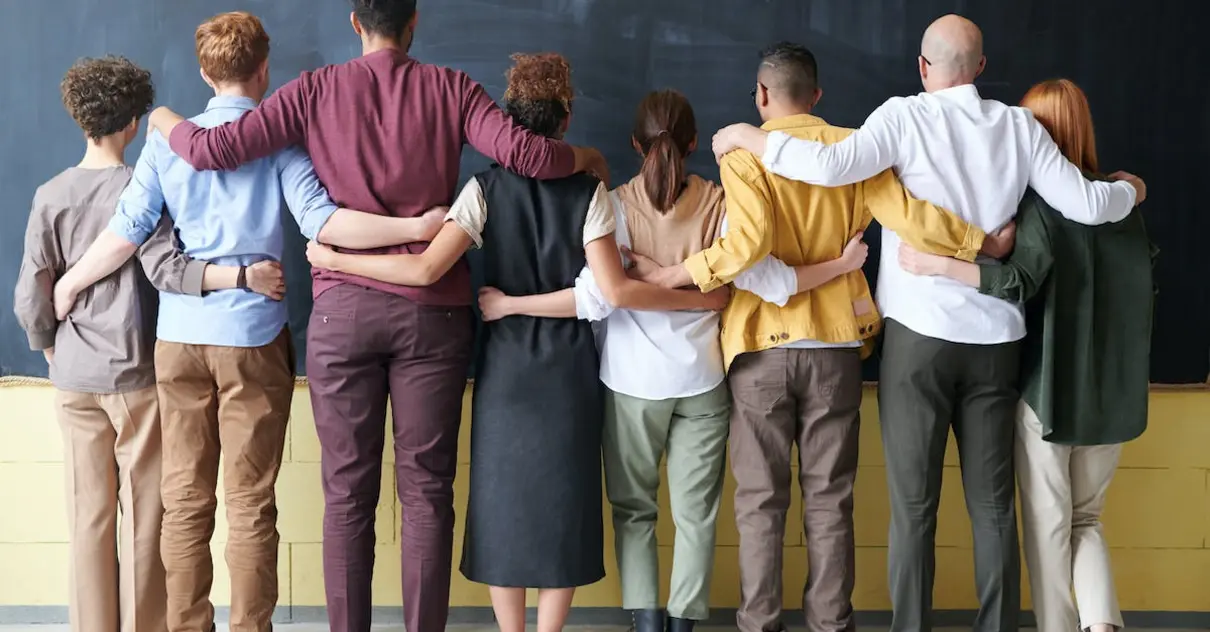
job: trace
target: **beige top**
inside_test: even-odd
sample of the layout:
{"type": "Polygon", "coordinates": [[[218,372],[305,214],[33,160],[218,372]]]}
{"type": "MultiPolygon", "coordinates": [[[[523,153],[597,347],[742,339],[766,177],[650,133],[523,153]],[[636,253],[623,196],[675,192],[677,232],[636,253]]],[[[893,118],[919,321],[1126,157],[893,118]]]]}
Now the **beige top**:
{"type": "Polygon", "coordinates": [[[25,236],[25,250],[15,290],[14,311],[34,350],[56,349],[49,377],[62,390],[96,393],[128,392],[156,385],[153,362],[158,302],[156,290],[201,295],[205,262],[189,260],[174,243],[171,221],[164,215],[156,232],[139,250],[137,258],[126,262],[121,268],[83,292],[65,322],[56,321],[53,304],[53,284],[80,258],[113,218],[118,200],[133,174],[129,166],[101,169],[69,168],[37,189],[25,236]]]}
{"type": "Polygon", "coordinates": [[[644,254],[664,266],[678,265],[691,255],[709,247],[721,233],[720,229],[725,212],[724,192],[721,186],[690,174],[681,194],[672,208],[662,213],[656,208],[647,195],[641,178],[637,177],[615,190],[623,205],[632,251],[644,254]]]}
{"type": "MultiPolygon", "coordinates": [[[[472,240],[476,248],[482,247],[482,234],[487,220],[488,212],[487,205],[480,184],[476,178],[471,178],[454,202],[446,216],[446,221],[454,221],[472,240]]],[[[590,202],[583,230],[583,243],[586,245],[600,238],[613,234],[616,228],[616,220],[609,193],[603,183],[598,185],[590,202]]]]}

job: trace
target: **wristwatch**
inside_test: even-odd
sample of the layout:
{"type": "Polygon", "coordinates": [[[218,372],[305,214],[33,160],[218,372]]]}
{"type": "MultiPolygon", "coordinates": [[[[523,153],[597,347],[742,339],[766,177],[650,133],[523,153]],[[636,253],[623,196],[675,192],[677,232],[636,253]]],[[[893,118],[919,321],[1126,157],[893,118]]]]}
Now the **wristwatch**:
{"type": "Polygon", "coordinates": [[[238,272],[236,282],[236,288],[246,290],[248,289],[247,280],[247,266],[241,265],[238,272]]]}

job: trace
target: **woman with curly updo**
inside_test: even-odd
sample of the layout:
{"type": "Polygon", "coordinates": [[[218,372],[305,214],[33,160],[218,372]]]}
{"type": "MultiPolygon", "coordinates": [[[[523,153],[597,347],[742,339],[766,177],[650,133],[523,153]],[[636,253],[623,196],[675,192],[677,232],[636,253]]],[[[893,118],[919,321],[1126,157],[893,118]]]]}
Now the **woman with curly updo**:
{"type": "MultiPolygon", "coordinates": [[[[495,615],[502,632],[522,632],[525,627],[525,588],[539,588],[538,631],[553,632],[562,629],[576,588],[604,578],[601,455],[604,396],[594,335],[589,322],[567,318],[517,315],[485,324],[477,364],[472,415],[470,492],[461,572],[470,580],[489,585],[495,615]]],[[[606,298],[615,306],[632,309],[721,309],[725,296],[703,294],[696,290],[669,290],[627,278],[614,237],[615,216],[605,184],[586,174],[546,182],[524,177],[496,166],[472,178],[452,205],[445,226],[424,253],[412,255],[347,255],[312,243],[308,252],[313,265],[405,285],[425,285],[440,277],[473,244],[482,247],[486,285],[512,295],[548,294],[572,286],[586,262],[606,298]]],[[[561,139],[570,124],[573,96],[568,61],[557,54],[517,55],[508,74],[505,110],[518,124],[547,137],[561,139]]],[[[444,311],[434,310],[430,318],[446,318],[444,311]]]]}

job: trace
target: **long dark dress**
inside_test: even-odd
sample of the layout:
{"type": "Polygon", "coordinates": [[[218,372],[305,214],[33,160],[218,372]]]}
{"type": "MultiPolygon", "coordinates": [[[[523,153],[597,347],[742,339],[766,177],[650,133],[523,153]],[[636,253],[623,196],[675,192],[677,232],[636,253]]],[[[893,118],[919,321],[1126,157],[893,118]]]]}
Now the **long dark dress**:
{"type": "MultiPolygon", "coordinates": [[[[470,490],[461,571],[469,580],[499,587],[561,588],[588,585],[604,578],[600,450],[603,422],[603,387],[599,381],[599,359],[590,324],[586,321],[515,316],[486,324],[477,361],[472,412],[470,490]]],[[[547,293],[570,287],[584,266],[583,227],[598,180],[584,175],[546,182],[523,178],[498,167],[477,175],[489,212],[483,235],[485,283],[513,296],[547,293]]]]}

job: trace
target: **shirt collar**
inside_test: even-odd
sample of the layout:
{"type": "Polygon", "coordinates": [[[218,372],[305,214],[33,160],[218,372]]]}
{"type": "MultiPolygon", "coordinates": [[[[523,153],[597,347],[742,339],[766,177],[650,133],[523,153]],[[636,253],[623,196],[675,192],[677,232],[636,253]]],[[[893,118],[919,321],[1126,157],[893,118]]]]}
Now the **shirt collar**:
{"type": "Polygon", "coordinates": [[[256,108],[257,102],[249,97],[237,96],[226,96],[220,95],[210,99],[206,108],[206,112],[214,109],[231,108],[245,110],[252,110],[256,108]]]}
{"type": "Polygon", "coordinates": [[[974,84],[966,84],[935,91],[931,94],[935,96],[955,100],[966,100],[973,99],[978,100],[980,97],[978,90],[974,84]]]}
{"type": "Polygon", "coordinates": [[[800,114],[768,120],[760,128],[766,131],[775,131],[806,127],[827,125],[826,121],[819,117],[809,114],[800,114]]]}

